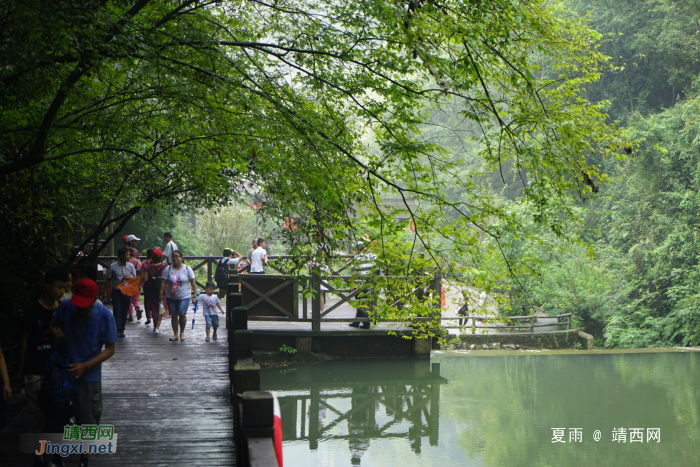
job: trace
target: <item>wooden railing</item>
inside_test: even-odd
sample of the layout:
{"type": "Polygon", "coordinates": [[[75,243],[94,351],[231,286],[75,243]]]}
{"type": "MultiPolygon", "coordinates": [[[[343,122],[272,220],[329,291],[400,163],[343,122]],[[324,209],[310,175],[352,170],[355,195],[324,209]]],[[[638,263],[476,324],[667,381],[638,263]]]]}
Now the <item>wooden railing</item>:
{"type": "Polygon", "coordinates": [[[229,353],[230,396],[234,409],[233,429],[236,452],[236,466],[241,467],[278,467],[274,446],[274,401],[272,393],[260,390],[260,367],[253,362],[252,345],[252,333],[247,328],[247,310],[241,307],[242,302],[236,266],[228,264],[229,274],[226,305],[226,326],[228,335],[229,353]]]}
{"type": "Polygon", "coordinates": [[[504,317],[500,316],[471,316],[444,317],[440,319],[443,321],[455,321],[461,318],[466,321],[473,320],[479,320],[487,323],[492,322],[505,323],[500,326],[480,325],[478,326],[466,324],[462,326],[448,325],[443,327],[452,329],[456,328],[471,329],[473,334],[479,329],[496,329],[505,330],[528,329],[534,333],[534,328],[552,326],[563,327],[570,330],[572,327],[572,313],[564,314],[535,316],[537,315],[504,317]],[[557,318],[557,323],[538,323],[538,318],[547,319],[557,318]],[[511,321],[525,321],[527,324],[516,325],[508,323],[511,321]]]}
{"type": "MultiPolygon", "coordinates": [[[[431,300],[435,313],[428,317],[417,317],[394,319],[360,317],[356,318],[331,318],[327,316],[345,303],[350,303],[365,300],[361,303],[371,311],[375,308],[380,299],[391,305],[396,305],[396,298],[381,298],[379,293],[373,292],[368,298],[358,299],[359,295],[376,280],[376,276],[331,276],[323,279],[318,273],[314,272],[309,276],[263,275],[252,275],[246,274],[240,275],[239,279],[242,289],[253,294],[253,300],[243,304],[251,313],[256,305],[265,303],[281,312],[278,316],[248,316],[249,321],[280,321],[311,322],[313,331],[320,331],[322,322],[375,322],[409,323],[417,321],[431,321],[440,319],[440,301],[441,279],[440,274],[435,274],[430,281],[431,300]],[[275,281],[287,281],[295,291],[292,298],[293,302],[286,310],[273,301],[274,295],[286,288],[284,283],[265,293],[259,291],[254,282],[275,281]],[[329,292],[339,296],[340,300],[321,312],[320,292],[322,284],[329,292]],[[347,284],[351,283],[353,288],[347,289],[333,286],[339,281],[347,284]],[[301,310],[299,310],[297,297],[301,297],[301,310]]],[[[382,276],[383,280],[393,278],[388,276],[382,276]]]]}
{"type": "MultiPolygon", "coordinates": [[[[292,279],[297,296],[301,297],[301,310],[295,309],[279,317],[253,316],[247,318],[252,321],[291,321],[312,323],[312,330],[321,331],[321,322],[383,322],[388,323],[426,321],[454,321],[461,317],[440,317],[440,293],[442,286],[442,278],[440,274],[434,274],[430,283],[429,291],[432,295],[432,306],[436,308],[436,313],[429,317],[417,317],[409,319],[333,318],[327,316],[342,305],[356,299],[362,291],[362,286],[351,289],[340,288],[333,285],[339,281],[347,283],[368,280],[356,276],[340,275],[352,266],[354,257],[350,255],[334,255],[330,267],[330,274],[322,277],[309,266],[309,275],[290,276],[289,271],[284,269],[283,262],[287,260],[299,261],[299,258],[286,255],[269,255],[268,260],[268,267],[280,273],[279,275],[266,274],[266,278],[287,277],[292,279]],[[329,292],[339,296],[340,300],[324,310],[320,309],[320,285],[329,288],[329,292]]],[[[536,315],[510,317],[480,316],[468,316],[466,320],[481,320],[487,323],[496,322],[526,321],[528,324],[509,324],[497,326],[479,325],[475,329],[494,329],[509,330],[524,329],[533,332],[536,327],[554,326],[553,323],[539,323],[536,315]]],[[[205,268],[207,272],[207,281],[212,281],[217,263],[222,257],[216,256],[184,256],[184,261],[195,271],[205,268]]],[[[549,316],[541,316],[541,318],[557,318],[557,327],[572,328],[571,313],[549,316]]],[[[118,257],[100,256],[97,261],[105,268],[118,257]]],[[[259,294],[259,301],[271,303],[276,291],[263,298],[264,294],[259,294]]],[[[246,272],[249,268],[249,263],[242,271],[242,287],[246,287],[246,272]]],[[[369,308],[376,306],[379,296],[375,293],[369,308]]],[[[236,275],[239,271],[234,266],[230,265],[236,275]]],[[[204,284],[197,282],[198,287],[205,288],[204,284]]],[[[447,325],[446,328],[461,328],[447,325]]],[[[461,326],[468,329],[473,326],[461,326]]],[[[296,300],[292,307],[297,306],[296,300]]]]}

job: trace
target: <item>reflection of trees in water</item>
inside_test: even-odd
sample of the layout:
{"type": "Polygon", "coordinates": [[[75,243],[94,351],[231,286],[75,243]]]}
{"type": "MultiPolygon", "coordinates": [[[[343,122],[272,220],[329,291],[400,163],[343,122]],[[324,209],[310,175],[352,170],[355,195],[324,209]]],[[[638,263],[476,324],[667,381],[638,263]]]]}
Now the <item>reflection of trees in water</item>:
{"type": "Polygon", "coordinates": [[[606,465],[696,465],[695,454],[700,451],[700,420],[697,395],[700,384],[700,355],[693,353],[641,353],[637,354],[559,355],[510,357],[450,358],[448,365],[443,359],[443,374],[450,382],[442,391],[443,404],[450,408],[443,415],[456,420],[458,447],[472,460],[478,457],[485,466],[553,465],[562,466],[599,465],[602,459],[606,465]],[[621,427],[661,427],[662,447],[611,443],[612,428],[621,427]],[[574,444],[568,443],[568,429],[565,433],[566,445],[552,446],[552,427],[583,427],[583,442],[574,444]],[[599,428],[603,435],[601,442],[593,442],[592,433],[599,428]]]}

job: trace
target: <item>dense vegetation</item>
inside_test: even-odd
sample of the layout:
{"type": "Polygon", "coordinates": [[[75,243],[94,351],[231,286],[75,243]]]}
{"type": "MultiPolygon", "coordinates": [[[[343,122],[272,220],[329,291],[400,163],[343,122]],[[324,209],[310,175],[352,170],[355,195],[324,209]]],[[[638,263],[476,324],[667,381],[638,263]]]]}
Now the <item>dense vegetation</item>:
{"type": "MultiPolygon", "coordinates": [[[[696,217],[698,210],[697,80],[700,64],[700,14],[695,3],[683,0],[528,2],[502,0],[487,2],[281,0],[277,2],[132,1],[84,2],[77,6],[37,0],[0,5],[0,204],[1,256],[16,268],[0,291],[10,302],[1,313],[12,324],[49,265],[64,262],[73,245],[84,246],[107,227],[113,238],[136,226],[154,243],[164,228],[180,229],[179,213],[248,204],[250,191],[266,199],[260,214],[274,223],[291,216],[299,218],[298,229],[283,232],[293,253],[308,254],[321,242],[338,247],[365,233],[378,239],[379,264],[398,275],[440,266],[447,276],[503,297],[504,310],[518,314],[540,307],[551,313],[571,311],[579,323],[610,347],[698,343],[696,217]],[[380,206],[384,196],[407,200],[394,212],[380,206]],[[412,219],[416,234],[393,221],[397,215],[412,219]],[[98,224],[92,235],[84,235],[84,223],[98,224]]],[[[183,228],[180,237],[191,253],[204,253],[250,239],[189,237],[183,228]]],[[[222,219],[210,216],[201,226],[220,232],[222,219]]],[[[392,284],[397,293],[410,292],[415,284],[392,284]]],[[[7,326],[2,337],[12,341],[13,327],[7,326]]]]}
{"type": "Polygon", "coordinates": [[[597,199],[579,205],[585,224],[582,237],[587,244],[555,251],[539,249],[539,257],[545,260],[540,276],[530,275],[522,291],[529,301],[552,312],[572,312],[585,327],[608,347],[635,347],[700,344],[700,266],[698,262],[700,207],[700,142],[698,80],[700,69],[700,10],[696,2],[682,0],[656,0],[652,1],[571,1],[568,6],[580,12],[590,11],[591,26],[608,38],[602,49],[619,68],[604,72],[599,82],[590,87],[587,97],[594,101],[609,99],[609,115],[627,128],[629,136],[639,144],[632,156],[623,161],[611,160],[603,168],[616,181],[602,188],[597,199]]]}

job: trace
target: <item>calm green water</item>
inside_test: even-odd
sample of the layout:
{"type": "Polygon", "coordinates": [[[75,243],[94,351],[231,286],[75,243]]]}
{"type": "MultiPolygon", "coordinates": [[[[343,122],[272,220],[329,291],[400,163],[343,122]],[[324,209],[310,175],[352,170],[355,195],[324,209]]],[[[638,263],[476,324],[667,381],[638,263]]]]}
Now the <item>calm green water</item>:
{"type": "Polygon", "coordinates": [[[396,360],[333,361],[315,365],[263,370],[262,389],[273,390],[282,404],[285,467],[318,466],[506,466],[700,466],[700,352],[619,353],[521,354],[479,356],[474,352],[469,355],[449,353],[434,354],[430,360],[396,360]],[[613,429],[626,428],[626,443],[612,441],[613,429]],[[660,428],[660,442],[647,442],[647,428],[660,428]],[[631,442],[631,428],[643,428],[644,443],[631,442]],[[569,428],[581,428],[582,442],[569,442],[569,428]],[[553,428],[564,428],[564,443],[552,443],[553,428]],[[594,441],[594,430],[601,430],[601,440],[594,441]]]}

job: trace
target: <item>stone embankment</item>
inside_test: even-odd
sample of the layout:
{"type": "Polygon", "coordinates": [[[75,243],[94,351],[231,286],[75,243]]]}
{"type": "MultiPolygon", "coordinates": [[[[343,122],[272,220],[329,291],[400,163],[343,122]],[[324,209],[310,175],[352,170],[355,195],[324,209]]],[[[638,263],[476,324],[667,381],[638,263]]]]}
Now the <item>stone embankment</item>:
{"type": "Polygon", "coordinates": [[[508,349],[513,350],[522,349],[553,349],[576,348],[593,350],[593,336],[577,329],[536,333],[506,333],[472,334],[466,333],[451,339],[445,347],[448,350],[475,350],[508,349]]]}

